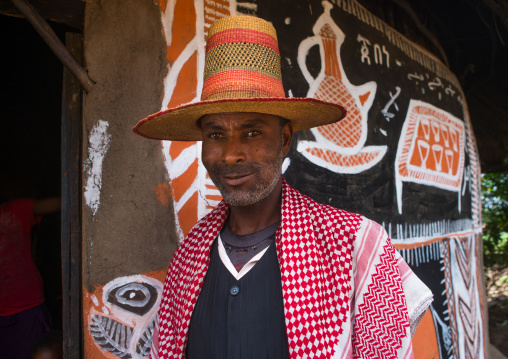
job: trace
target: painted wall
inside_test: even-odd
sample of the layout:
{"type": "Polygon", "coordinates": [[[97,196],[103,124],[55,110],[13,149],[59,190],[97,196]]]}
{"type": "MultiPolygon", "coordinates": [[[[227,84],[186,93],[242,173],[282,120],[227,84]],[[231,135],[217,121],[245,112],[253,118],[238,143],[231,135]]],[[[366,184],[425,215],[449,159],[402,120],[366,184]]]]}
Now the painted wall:
{"type": "Polygon", "coordinates": [[[167,72],[166,43],[163,35],[159,5],[151,1],[124,0],[88,2],[86,8],[85,43],[85,61],[90,76],[97,84],[84,100],[83,179],[82,216],[83,224],[83,311],[85,358],[110,358],[143,357],[149,344],[151,321],[160,300],[159,295],[169,260],[178,243],[178,237],[174,224],[173,205],[169,191],[169,181],[160,142],[147,141],[132,133],[131,127],[139,119],[160,109],[164,77],[167,72]]]}
{"type": "Polygon", "coordinates": [[[296,134],[290,153],[284,162],[284,175],[290,184],[319,201],[366,215],[382,224],[405,259],[434,292],[435,300],[414,338],[416,358],[483,358],[486,354],[487,334],[484,321],[480,232],[479,161],[466,103],[456,77],[429,53],[410,42],[353,1],[205,0],[118,1],[87,3],[85,37],[87,68],[97,85],[85,100],[85,120],[83,196],[83,292],[86,358],[141,358],[147,355],[166,267],[177,244],[197,220],[220,201],[220,195],[201,164],[199,142],[149,141],[132,135],[131,128],[139,119],[153,112],[199,99],[204,61],[204,39],[209,26],[215,19],[232,14],[251,14],[270,20],[277,30],[282,58],[284,86],[288,96],[313,97],[344,104],[349,110],[348,117],[340,123],[296,134]]]}

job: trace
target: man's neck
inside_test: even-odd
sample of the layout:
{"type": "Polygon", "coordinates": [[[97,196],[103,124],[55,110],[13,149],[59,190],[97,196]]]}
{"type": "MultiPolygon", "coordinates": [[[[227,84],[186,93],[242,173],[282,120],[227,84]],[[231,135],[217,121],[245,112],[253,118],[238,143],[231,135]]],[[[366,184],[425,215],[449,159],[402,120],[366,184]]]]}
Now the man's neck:
{"type": "Polygon", "coordinates": [[[261,230],[281,220],[280,208],[282,189],[282,178],[281,178],[270,195],[264,199],[252,205],[239,207],[237,206],[231,206],[228,222],[230,228],[233,233],[240,235],[250,234],[261,230]]]}

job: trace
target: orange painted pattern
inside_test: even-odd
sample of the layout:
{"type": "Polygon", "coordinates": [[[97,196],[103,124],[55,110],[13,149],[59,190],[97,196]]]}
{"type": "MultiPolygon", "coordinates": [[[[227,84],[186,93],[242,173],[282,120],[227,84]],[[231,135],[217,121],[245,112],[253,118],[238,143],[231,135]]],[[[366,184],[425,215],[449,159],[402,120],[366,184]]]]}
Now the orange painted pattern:
{"type": "MultiPolygon", "coordinates": [[[[184,142],[172,141],[169,146],[168,153],[169,158],[174,167],[168,169],[172,178],[170,185],[172,196],[175,203],[177,222],[184,237],[198,220],[200,206],[208,209],[212,207],[208,203],[215,203],[221,199],[216,188],[211,182],[199,192],[196,184],[196,180],[200,174],[198,152],[194,161],[188,161],[188,151],[184,151],[196,145],[196,141],[184,142]],[[172,172],[180,173],[176,177],[172,177],[172,172]]],[[[204,39],[195,39],[198,33],[196,9],[193,1],[178,0],[174,7],[173,21],[171,30],[172,38],[168,40],[167,57],[171,66],[179,59],[185,55],[183,51],[188,51],[187,46],[194,40],[198,46],[202,46],[204,39]]],[[[168,103],[167,108],[172,108],[192,101],[196,98],[198,83],[198,76],[202,76],[198,70],[198,62],[203,60],[198,58],[198,50],[197,46],[175,77],[168,80],[176,82],[168,103]]],[[[211,23],[221,17],[229,16],[229,1],[205,0],[203,9],[204,29],[205,37],[211,23]]],[[[166,2],[161,2],[161,10],[166,12],[166,2]]]]}
{"type": "Polygon", "coordinates": [[[437,340],[437,334],[435,330],[434,322],[430,310],[427,310],[418,327],[413,337],[412,342],[413,350],[415,359],[439,359],[439,346],[437,340]]]}
{"type": "Polygon", "coordinates": [[[189,187],[194,181],[198,174],[198,159],[196,158],[192,164],[187,168],[183,174],[177,177],[172,180],[171,185],[173,189],[174,200],[178,202],[185,193],[189,187]]]}
{"type": "Polygon", "coordinates": [[[213,183],[208,173],[206,173],[206,179],[207,183],[205,183],[205,192],[206,206],[207,210],[211,210],[215,208],[216,207],[209,204],[211,200],[212,201],[220,202],[223,199],[215,185],[213,183]]]}
{"type": "MultiPolygon", "coordinates": [[[[180,56],[187,45],[196,35],[196,17],[194,3],[180,0],[175,4],[172,36],[171,44],[167,49],[168,60],[171,64],[180,56]]],[[[170,108],[192,101],[196,95],[197,79],[197,55],[195,52],[183,66],[176,81],[172,96],[168,104],[168,108],[170,108]]],[[[197,158],[196,161],[180,176],[172,180],[171,185],[174,202],[180,200],[193,182],[197,173],[197,158]]],[[[182,231],[185,235],[197,220],[197,196],[193,195],[180,209],[177,213],[177,220],[182,231]],[[190,221],[193,224],[189,227],[190,221]]],[[[169,156],[174,159],[178,157],[182,151],[196,143],[194,142],[172,142],[170,148],[169,156]]]]}
{"type": "Polygon", "coordinates": [[[189,142],[183,141],[173,141],[169,150],[169,154],[171,158],[177,158],[185,149],[189,147],[189,142]]]}
{"type": "MultiPolygon", "coordinates": [[[[482,310],[480,310],[480,320],[482,324],[479,329],[482,333],[483,343],[489,343],[487,322],[485,319],[485,310],[482,309],[486,308],[485,306],[485,293],[482,285],[477,285],[477,293],[479,300],[479,305],[482,310]]],[[[482,256],[477,255],[478,253],[482,253],[483,244],[481,234],[475,234],[475,238],[474,240],[476,248],[475,247],[476,273],[476,278],[481,278],[484,274],[483,263],[482,256]]],[[[484,344],[484,357],[488,357],[488,346],[484,344]]]]}
{"type": "Polygon", "coordinates": [[[471,235],[475,232],[471,231],[465,231],[467,232],[453,233],[447,233],[446,235],[438,236],[432,238],[421,242],[409,243],[393,243],[394,248],[398,250],[409,249],[413,249],[427,246],[433,243],[440,242],[442,242],[447,239],[456,236],[464,236],[471,235]]]}
{"type": "Polygon", "coordinates": [[[377,158],[381,154],[385,151],[379,151],[360,153],[356,154],[353,156],[345,156],[333,151],[325,149],[317,148],[310,148],[305,150],[314,156],[324,159],[328,163],[339,166],[344,167],[352,167],[360,165],[365,165],[371,162],[377,158]]]}
{"type": "Polygon", "coordinates": [[[474,260],[473,254],[476,248],[475,243],[475,238],[464,237],[459,239],[460,245],[455,246],[455,253],[456,265],[460,271],[461,277],[468,293],[463,293],[457,292],[458,304],[458,312],[464,335],[467,338],[464,341],[464,350],[466,358],[479,358],[480,346],[480,336],[482,336],[480,320],[477,315],[477,292],[474,284],[471,261],[474,260]]]}
{"type": "Polygon", "coordinates": [[[172,190],[170,184],[166,183],[160,183],[152,187],[153,191],[155,194],[159,203],[165,207],[169,207],[171,203],[173,198],[172,194],[172,190]]]}
{"type": "Polygon", "coordinates": [[[157,0],[157,1],[159,4],[159,6],[162,12],[165,12],[166,11],[167,3],[168,0],[157,0]]]}
{"type": "MultiPolygon", "coordinates": [[[[362,118],[357,103],[342,81],[340,62],[337,56],[337,37],[329,25],[325,24],[322,28],[319,34],[323,39],[323,43],[325,66],[324,72],[325,76],[314,96],[319,99],[341,104],[348,109],[348,113],[346,117],[338,123],[320,127],[317,130],[327,139],[337,145],[342,147],[349,148],[355,147],[360,140],[362,133],[362,118]]],[[[364,94],[366,99],[370,93],[364,94]]]]}
{"type": "Polygon", "coordinates": [[[317,20],[313,28],[314,36],[303,41],[299,47],[298,56],[298,61],[304,75],[310,87],[307,96],[328,102],[342,104],[348,111],[347,116],[339,122],[332,124],[311,129],[311,131],[315,136],[315,140],[305,141],[300,141],[297,150],[310,161],[333,172],[342,173],[359,173],[371,168],[381,161],[386,153],[387,146],[366,146],[368,113],[376,93],[377,84],[373,81],[359,85],[354,85],[349,82],[341,62],[340,49],[345,39],[345,35],[335,23],[330,13],[332,6],[329,2],[323,2],[324,12],[317,20]],[[322,71],[315,79],[308,70],[306,63],[301,60],[309,55],[309,49],[316,44],[320,45],[322,66],[322,71]]]}
{"type": "Polygon", "coordinates": [[[459,149],[458,144],[459,136],[457,128],[442,124],[431,117],[427,119],[423,119],[419,121],[415,134],[416,145],[410,160],[410,164],[419,167],[426,168],[430,170],[453,175],[457,175],[459,164],[459,149]]]}
{"type": "Polygon", "coordinates": [[[229,1],[213,0],[204,0],[204,11],[205,33],[206,33],[212,23],[219,19],[230,15],[229,6],[229,1]]]}
{"type": "Polygon", "coordinates": [[[456,190],[460,189],[464,164],[464,124],[458,120],[452,120],[451,115],[435,110],[431,106],[418,105],[413,107],[407,118],[407,127],[403,136],[402,148],[399,162],[397,168],[398,173],[406,180],[411,179],[424,183],[442,185],[456,190]]]}
{"type": "MultiPolygon", "coordinates": [[[[196,36],[196,15],[193,1],[180,0],[176,2],[174,9],[173,26],[172,38],[167,40],[171,45],[167,47],[167,58],[171,66],[180,55],[190,41],[196,36]]],[[[164,6],[164,9],[160,9],[164,12],[166,11],[164,6]]]]}
{"type": "Polygon", "coordinates": [[[183,205],[178,213],[178,217],[179,225],[185,237],[190,230],[198,221],[198,192],[194,192],[190,199],[183,205]]]}
{"type": "Polygon", "coordinates": [[[197,65],[197,55],[198,54],[194,53],[181,69],[173,94],[169,103],[168,104],[168,108],[176,107],[178,105],[192,101],[196,97],[197,77],[196,73],[197,65]],[[194,87],[190,87],[189,84],[194,84],[194,87]]]}

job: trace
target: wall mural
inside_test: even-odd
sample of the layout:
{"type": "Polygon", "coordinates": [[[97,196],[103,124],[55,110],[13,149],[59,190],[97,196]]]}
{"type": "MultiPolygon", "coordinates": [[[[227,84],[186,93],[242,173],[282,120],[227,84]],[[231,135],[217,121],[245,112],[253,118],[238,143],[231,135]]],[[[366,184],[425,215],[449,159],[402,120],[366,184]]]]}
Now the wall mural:
{"type": "MultiPolygon", "coordinates": [[[[237,14],[250,14],[271,21],[278,33],[285,89],[288,96],[301,97],[308,96],[343,104],[349,110],[347,118],[339,123],[296,133],[291,150],[283,165],[284,176],[290,184],[318,201],[364,215],[382,224],[391,237],[393,243],[414,271],[433,291],[435,299],[412,340],[416,358],[484,358],[487,346],[481,267],[481,232],[478,155],[467,106],[457,78],[440,62],[423,49],[413,44],[352,0],[319,1],[229,0],[160,0],[161,16],[167,43],[167,57],[170,67],[165,81],[162,109],[199,100],[203,73],[205,36],[211,23],[221,17],[237,14]]],[[[86,293],[90,309],[84,312],[88,314],[89,345],[109,358],[140,358],[146,356],[165,270],[156,274],[118,278],[92,293],[86,293]]],[[[222,198],[200,162],[201,142],[161,141],[179,234],[182,239],[195,222],[217,204],[222,198]]]]}
{"type": "Polygon", "coordinates": [[[461,197],[460,193],[463,176],[464,164],[464,152],[465,130],[463,122],[454,116],[427,103],[411,99],[399,141],[395,163],[395,181],[397,193],[397,202],[399,213],[402,213],[402,181],[408,181],[441,188],[445,190],[458,192],[458,212],[461,210],[460,202],[461,197]]]}
{"type": "Polygon", "coordinates": [[[86,314],[84,319],[88,328],[88,335],[85,342],[85,357],[131,358],[140,359],[149,356],[156,316],[160,303],[163,284],[167,268],[166,269],[139,275],[127,276],[114,279],[103,286],[97,286],[89,293],[85,288],[84,299],[84,310],[86,314]]]}
{"type": "Polygon", "coordinates": [[[348,173],[352,174],[361,172],[372,167],[382,159],[386,152],[388,146],[364,146],[367,139],[368,125],[368,113],[375,97],[377,86],[376,82],[372,81],[359,85],[354,85],[349,82],[341,61],[340,50],[345,38],[345,34],[335,23],[331,17],[330,11],[334,6],[328,2],[323,2],[324,12],[318,19],[312,29],[314,36],[308,37],[300,43],[298,50],[298,64],[309,86],[306,96],[341,104],[348,110],[348,116],[338,123],[311,129],[314,139],[309,141],[303,140],[298,143],[297,150],[312,163],[338,173],[348,173]],[[307,67],[306,59],[312,46],[318,46],[321,60],[321,70],[315,78],[311,75],[307,67]]]}
{"type": "Polygon", "coordinates": [[[348,121],[298,133],[284,174],[289,183],[319,201],[362,214],[381,223],[390,235],[395,246],[415,272],[433,291],[435,299],[413,340],[416,358],[484,358],[486,350],[480,249],[481,239],[478,155],[467,108],[457,79],[439,62],[425,51],[414,45],[366,11],[354,1],[316,2],[289,10],[280,18],[273,16],[275,4],[266,13],[277,29],[284,63],[283,72],[286,90],[294,96],[309,96],[345,104],[349,112],[348,121]]]}

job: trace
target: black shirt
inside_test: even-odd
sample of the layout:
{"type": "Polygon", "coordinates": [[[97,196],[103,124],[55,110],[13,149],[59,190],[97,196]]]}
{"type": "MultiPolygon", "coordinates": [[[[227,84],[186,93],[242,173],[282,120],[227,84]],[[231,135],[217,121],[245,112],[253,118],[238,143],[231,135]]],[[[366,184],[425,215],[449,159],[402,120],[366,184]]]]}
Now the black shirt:
{"type": "Polygon", "coordinates": [[[191,318],[186,351],[187,359],[258,359],[262,358],[273,359],[289,358],[284,315],[280,269],[275,248],[275,242],[271,244],[267,251],[251,270],[237,281],[220,260],[217,241],[212,245],[209,268],[191,318]]]}

